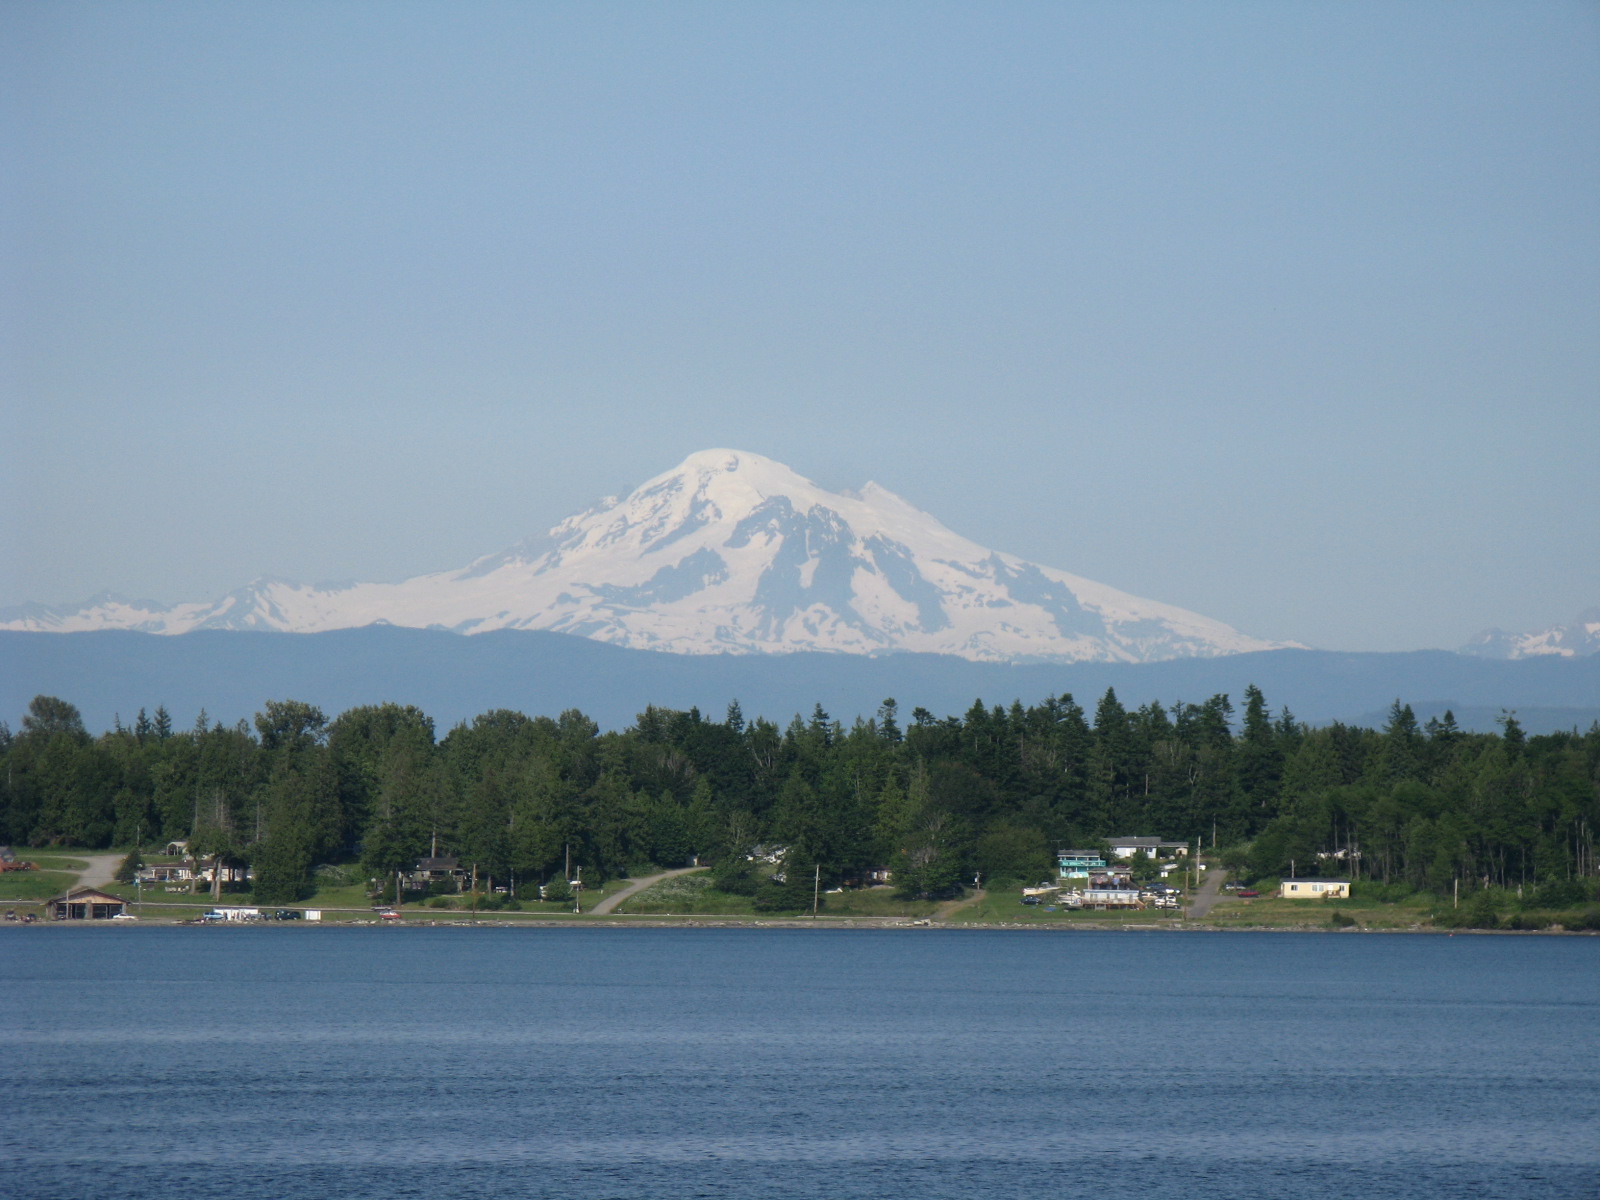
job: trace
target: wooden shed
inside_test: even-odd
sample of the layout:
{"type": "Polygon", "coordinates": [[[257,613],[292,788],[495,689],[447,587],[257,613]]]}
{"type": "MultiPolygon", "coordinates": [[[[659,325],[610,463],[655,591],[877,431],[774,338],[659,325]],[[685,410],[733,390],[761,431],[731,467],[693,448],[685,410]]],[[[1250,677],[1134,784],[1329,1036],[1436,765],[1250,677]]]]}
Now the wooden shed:
{"type": "Polygon", "coordinates": [[[120,898],[94,888],[83,886],[71,889],[65,894],[45,902],[45,912],[49,918],[57,920],[104,920],[125,914],[128,903],[120,898]]]}

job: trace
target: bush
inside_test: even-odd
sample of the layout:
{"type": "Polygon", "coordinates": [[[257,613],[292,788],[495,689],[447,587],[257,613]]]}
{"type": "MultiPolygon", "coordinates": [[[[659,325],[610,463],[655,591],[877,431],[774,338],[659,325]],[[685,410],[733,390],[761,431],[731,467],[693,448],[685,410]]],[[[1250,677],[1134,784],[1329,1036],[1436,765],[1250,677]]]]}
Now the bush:
{"type": "Polygon", "coordinates": [[[541,892],[543,899],[547,901],[565,903],[570,903],[573,897],[572,891],[568,881],[564,879],[555,879],[544,885],[541,892]]]}
{"type": "Polygon", "coordinates": [[[1499,898],[1493,890],[1485,889],[1473,893],[1457,908],[1453,907],[1439,910],[1435,913],[1434,924],[1446,928],[1496,929],[1503,927],[1499,911],[1499,898]]]}
{"type": "Polygon", "coordinates": [[[428,908],[435,909],[445,909],[451,907],[451,901],[443,896],[436,896],[429,899],[426,903],[428,908]]]}
{"type": "Polygon", "coordinates": [[[124,858],[117,869],[115,876],[115,880],[120,883],[129,884],[134,882],[136,874],[144,865],[142,857],[136,848],[124,858]]]}
{"type": "Polygon", "coordinates": [[[711,873],[712,882],[716,889],[730,895],[752,897],[756,895],[762,882],[751,863],[742,857],[721,861],[713,867],[711,873]]]}
{"type": "Polygon", "coordinates": [[[1351,898],[1367,901],[1390,904],[1399,903],[1415,895],[1415,889],[1407,884],[1397,882],[1386,884],[1378,881],[1363,880],[1351,882],[1351,898]]]}
{"type": "Polygon", "coordinates": [[[775,880],[768,880],[760,884],[755,892],[752,906],[758,912],[791,913],[810,910],[813,898],[812,880],[805,880],[803,888],[798,880],[780,883],[775,880]]]}
{"type": "Polygon", "coordinates": [[[1580,880],[1552,880],[1539,885],[1526,895],[1524,908],[1554,909],[1577,907],[1594,898],[1591,886],[1580,880]]]}
{"type": "Polygon", "coordinates": [[[357,885],[364,882],[359,869],[351,866],[324,863],[316,866],[313,872],[315,882],[318,887],[345,887],[357,885]]]}

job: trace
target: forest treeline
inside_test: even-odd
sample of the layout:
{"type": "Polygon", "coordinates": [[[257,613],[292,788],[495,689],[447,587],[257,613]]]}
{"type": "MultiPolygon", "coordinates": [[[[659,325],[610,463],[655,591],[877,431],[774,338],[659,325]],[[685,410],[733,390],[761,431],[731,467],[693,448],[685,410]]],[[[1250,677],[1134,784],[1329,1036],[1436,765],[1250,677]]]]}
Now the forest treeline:
{"type": "Polygon", "coordinates": [[[330,719],[312,704],[268,701],[253,722],[175,730],[163,708],[93,738],[70,702],[38,696],[15,733],[0,724],[0,843],[101,847],[186,841],[197,856],[252,864],[257,900],[289,902],[305,894],[318,864],[356,861],[373,878],[389,877],[434,850],[474,865],[480,876],[525,886],[563,876],[568,863],[582,866],[586,883],[650,864],[721,863],[721,882],[734,889],[754,847],[784,847],[792,887],[860,878],[886,867],[905,893],[941,896],[971,879],[1037,881],[1053,874],[1053,851],[1135,834],[1229,848],[1235,864],[1259,877],[1296,870],[1433,889],[1590,885],[1597,872],[1593,831],[1600,822],[1600,730],[1528,737],[1509,715],[1494,735],[1461,731],[1449,715],[1423,725],[1397,700],[1382,731],[1337,724],[1311,729],[1249,687],[1239,714],[1225,694],[1198,704],[1125,706],[1108,690],[1090,715],[1068,695],[939,718],[919,707],[905,717],[894,700],[847,727],[818,707],[783,727],[730,706],[724,718],[650,707],[625,731],[604,733],[577,709],[551,717],[492,710],[439,736],[425,712],[394,704],[354,708],[330,719]]]}

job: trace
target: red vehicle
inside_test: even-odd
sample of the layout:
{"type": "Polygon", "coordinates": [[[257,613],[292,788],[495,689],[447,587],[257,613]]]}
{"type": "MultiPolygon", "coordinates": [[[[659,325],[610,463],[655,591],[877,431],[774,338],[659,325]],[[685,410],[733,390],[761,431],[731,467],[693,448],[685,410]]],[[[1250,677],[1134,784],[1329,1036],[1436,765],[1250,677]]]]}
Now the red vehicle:
{"type": "Polygon", "coordinates": [[[1256,898],[1260,895],[1259,891],[1251,889],[1241,889],[1235,893],[1238,898],[1256,898]]]}

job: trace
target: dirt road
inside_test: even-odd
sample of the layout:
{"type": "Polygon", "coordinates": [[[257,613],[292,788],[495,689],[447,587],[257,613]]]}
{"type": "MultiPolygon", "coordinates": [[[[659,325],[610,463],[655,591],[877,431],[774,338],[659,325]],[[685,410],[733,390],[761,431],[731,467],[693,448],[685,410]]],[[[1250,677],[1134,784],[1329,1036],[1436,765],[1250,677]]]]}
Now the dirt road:
{"type": "Polygon", "coordinates": [[[705,869],[697,867],[691,867],[672,870],[645,877],[631,884],[626,888],[602,900],[592,909],[587,911],[592,915],[604,915],[612,912],[624,901],[660,881],[705,869]]]}
{"type": "Polygon", "coordinates": [[[74,886],[84,886],[102,888],[115,881],[116,870],[126,856],[122,854],[102,854],[98,855],[72,855],[87,862],[88,866],[80,873],[74,886]]]}
{"type": "Polygon", "coordinates": [[[1187,919],[1198,919],[1204,917],[1217,902],[1224,898],[1221,893],[1221,887],[1225,873],[1220,867],[1213,867],[1205,872],[1204,881],[1199,889],[1193,893],[1186,913],[1187,919]]]}

